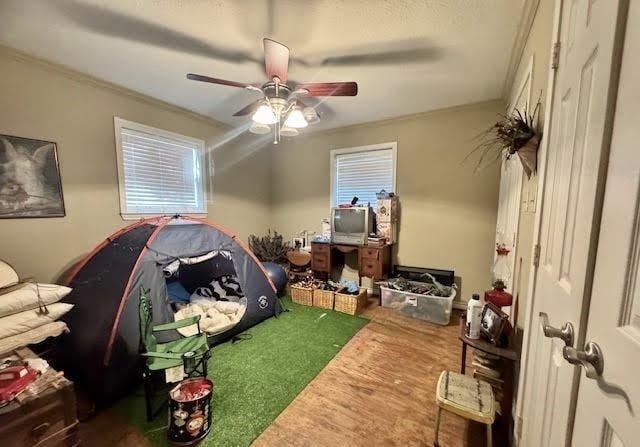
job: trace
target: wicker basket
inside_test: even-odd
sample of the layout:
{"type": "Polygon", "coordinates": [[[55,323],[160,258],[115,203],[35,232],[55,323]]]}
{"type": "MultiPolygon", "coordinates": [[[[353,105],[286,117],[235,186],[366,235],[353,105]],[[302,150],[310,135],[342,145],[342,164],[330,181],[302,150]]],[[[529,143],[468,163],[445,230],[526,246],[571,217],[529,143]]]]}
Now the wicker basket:
{"type": "Polygon", "coordinates": [[[318,289],[313,289],[313,306],[333,310],[334,306],[334,298],[335,294],[344,289],[340,289],[337,291],[326,290],[318,289]]]}
{"type": "Polygon", "coordinates": [[[334,309],[337,311],[353,315],[355,315],[363,309],[367,301],[367,287],[361,287],[358,295],[353,295],[341,293],[335,293],[334,304],[334,309]]]}
{"type": "Polygon", "coordinates": [[[302,287],[294,284],[290,286],[291,294],[292,301],[295,303],[310,306],[312,306],[313,302],[313,293],[314,289],[302,287]]]}

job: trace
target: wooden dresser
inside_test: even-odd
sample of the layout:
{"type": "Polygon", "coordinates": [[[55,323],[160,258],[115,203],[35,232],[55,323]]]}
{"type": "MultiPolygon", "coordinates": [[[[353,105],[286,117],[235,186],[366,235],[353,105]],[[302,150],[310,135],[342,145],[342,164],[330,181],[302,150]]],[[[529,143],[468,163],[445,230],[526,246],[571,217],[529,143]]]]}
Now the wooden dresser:
{"type": "Polygon", "coordinates": [[[329,243],[313,242],[311,245],[311,267],[314,272],[324,274],[328,276],[331,274],[332,268],[336,263],[338,254],[344,254],[357,251],[359,277],[368,277],[376,280],[380,280],[388,277],[391,271],[391,253],[392,245],[376,246],[366,246],[350,245],[329,243]]]}
{"type": "MultiPolygon", "coordinates": [[[[0,445],[16,447],[50,447],[75,446],[79,445],[78,426],[75,394],[72,382],[63,377],[55,379],[55,385],[50,385],[37,395],[20,395],[10,403],[0,409],[0,445]]],[[[20,358],[36,358],[35,354],[26,347],[15,351],[20,358]]],[[[57,375],[56,371],[50,368],[43,374],[48,375],[57,375]]]]}

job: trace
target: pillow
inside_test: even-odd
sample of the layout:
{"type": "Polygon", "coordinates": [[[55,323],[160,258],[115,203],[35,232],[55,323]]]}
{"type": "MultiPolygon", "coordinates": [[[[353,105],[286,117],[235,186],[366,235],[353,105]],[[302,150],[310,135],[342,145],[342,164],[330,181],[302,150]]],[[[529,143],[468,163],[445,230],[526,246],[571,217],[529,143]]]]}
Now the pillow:
{"type": "Polygon", "coordinates": [[[185,289],[179,281],[175,281],[167,283],[167,289],[168,297],[169,301],[176,302],[190,302],[190,296],[189,292],[185,289]]]}
{"type": "Polygon", "coordinates": [[[201,287],[197,287],[190,297],[191,301],[197,300],[201,298],[211,299],[215,301],[215,300],[220,297],[213,292],[212,288],[205,286],[201,287]]]}
{"type": "Polygon", "coordinates": [[[15,284],[19,283],[19,278],[17,273],[10,264],[0,260],[0,287],[8,287],[15,284]]]}
{"type": "Polygon", "coordinates": [[[28,283],[19,288],[0,295],[0,317],[2,317],[33,309],[37,309],[39,305],[38,294],[39,293],[41,302],[48,305],[58,302],[64,297],[71,292],[71,288],[54,284],[34,284],[28,283]]]}
{"type": "Polygon", "coordinates": [[[222,286],[226,291],[227,295],[234,296],[242,297],[243,295],[239,282],[235,276],[227,276],[229,275],[220,277],[220,282],[222,286]]]}
{"type": "Polygon", "coordinates": [[[235,297],[238,298],[243,296],[241,289],[239,284],[235,278],[228,276],[223,276],[210,282],[210,287],[213,293],[212,295],[216,298],[227,298],[227,299],[235,297]]]}
{"type": "Polygon", "coordinates": [[[68,332],[68,326],[63,322],[58,321],[56,322],[48,323],[26,332],[8,337],[0,340],[0,354],[5,353],[30,344],[40,343],[49,337],[55,337],[64,332],[68,332]]]}
{"type": "Polygon", "coordinates": [[[31,330],[49,323],[53,322],[71,310],[74,305],[67,303],[55,303],[47,306],[49,313],[45,315],[39,314],[37,309],[33,310],[29,310],[0,318],[0,339],[24,333],[31,330]]]}

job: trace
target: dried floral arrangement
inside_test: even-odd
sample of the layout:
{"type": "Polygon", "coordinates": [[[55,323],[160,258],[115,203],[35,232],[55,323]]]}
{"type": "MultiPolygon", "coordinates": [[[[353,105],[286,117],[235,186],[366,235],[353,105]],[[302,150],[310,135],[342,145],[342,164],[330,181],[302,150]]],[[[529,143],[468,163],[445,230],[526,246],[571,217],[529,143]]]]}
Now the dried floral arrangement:
{"type": "Polygon", "coordinates": [[[274,230],[273,234],[269,228],[267,235],[262,236],[250,235],[248,240],[250,248],[256,256],[261,262],[273,262],[283,264],[287,262],[286,253],[291,250],[290,242],[285,242],[282,236],[274,230]]]}
{"type": "Polygon", "coordinates": [[[476,166],[477,172],[487,165],[500,159],[504,155],[508,159],[514,155],[518,156],[528,177],[536,171],[537,159],[537,152],[541,137],[535,129],[540,106],[540,100],[531,114],[526,111],[522,112],[516,108],[511,115],[499,115],[503,118],[477,137],[481,142],[466,156],[465,160],[475,153],[480,152],[480,157],[476,166]]]}

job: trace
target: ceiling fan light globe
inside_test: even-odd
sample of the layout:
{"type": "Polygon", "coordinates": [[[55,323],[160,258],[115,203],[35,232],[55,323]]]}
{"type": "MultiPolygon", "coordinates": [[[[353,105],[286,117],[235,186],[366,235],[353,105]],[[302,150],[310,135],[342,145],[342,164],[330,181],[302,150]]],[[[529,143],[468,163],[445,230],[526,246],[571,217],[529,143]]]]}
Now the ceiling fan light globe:
{"type": "Polygon", "coordinates": [[[308,123],[303,114],[299,109],[294,109],[289,113],[283,127],[288,127],[296,129],[307,127],[308,123]]]}
{"type": "Polygon", "coordinates": [[[283,136],[287,137],[291,137],[299,135],[299,131],[297,129],[290,127],[282,127],[280,131],[280,135],[283,136]]]}
{"type": "Polygon", "coordinates": [[[268,124],[263,124],[254,122],[250,127],[250,132],[252,133],[262,135],[260,134],[265,134],[270,133],[271,129],[268,124]]]}
{"type": "Polygon", "coordinates": [[[316,110],[312,107],[307,107],[303,109],[303,114],[308,123],[312,124],[316,123],[320,121],[320,117],[316,110]]]}
{"type": "Polygon", "coordinates": [[[254,114],[252,115],[252,119],[255,123],[267,125],[273,124],[277,121],[277,117],[271,107],[266,104],[261,104],[258,108],[254,114]]]}

